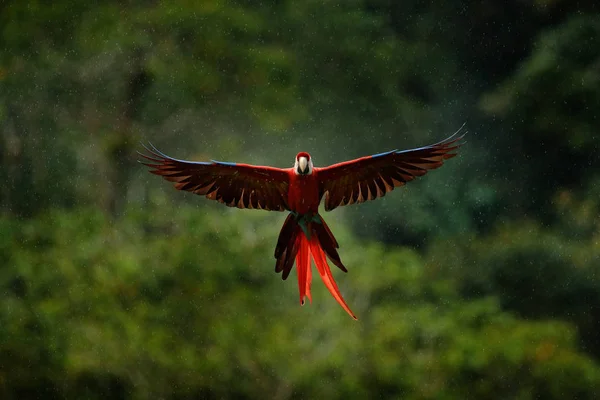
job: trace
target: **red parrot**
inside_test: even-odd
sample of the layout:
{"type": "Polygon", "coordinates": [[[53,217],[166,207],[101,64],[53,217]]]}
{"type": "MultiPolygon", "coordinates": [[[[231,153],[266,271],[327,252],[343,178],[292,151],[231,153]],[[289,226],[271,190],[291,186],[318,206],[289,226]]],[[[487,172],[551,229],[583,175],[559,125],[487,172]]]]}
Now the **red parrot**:
{"type": "Polygon", "coordinates": [[[146,159],[141,163],[151,168],[150,172],[175,183],[175,189],[188,191],[222,203],[230,207],[289,212],[280,232],[274,255],[276,259],[275,271],[282,274],[283,281],[289,276],[295,260],[301,302],[303,306],[306,297],[312,302],[310,290],[312,274],[311,269],[311,258],[314,260],[317,270],[328,290],[349,315],[357,319],[344,300],[332,275],[327,259],[343,271],[348,272],[341,260],[337,250],[339,246],[331,231],[317,210],[322,198],[325,198],[325,211],[331,211],[337,207],[373,200],[443,164],[444,160],[454,157],[464,135],[457,136],[460,130],[445,140],[432,145],[403,151],[394,150],[321,168],[314,167],[312,158],[307,152],[301,152],[296,155],[293,167],[284,169],[246,164],[215,161],[203,162],[186,161],[169,157],[150,144],[150,148],[143,146],[149,153],[140,155],[146,159]]]}

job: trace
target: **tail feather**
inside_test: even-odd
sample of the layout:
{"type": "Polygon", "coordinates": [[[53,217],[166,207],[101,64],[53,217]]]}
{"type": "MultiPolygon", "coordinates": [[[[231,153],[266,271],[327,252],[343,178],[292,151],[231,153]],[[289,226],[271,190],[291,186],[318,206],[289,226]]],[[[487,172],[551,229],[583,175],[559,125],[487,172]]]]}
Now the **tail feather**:
{"type": "Polygon", "coordinates": [[[298,243],[297,239],[300,228],[295,218],[292,214],[289,214],[282,227],[274,253],[276,260],[275,272],[282,272],[282,279],[286,280],[290,273],[298,250],[298,243]]]}
{"type": "Polygon", "coordinates": [[[306,246],[307,250],[308,248],[307,257],[308,261],[307,262],[308,265],[306,269],[306,277],[305,294],[308,298],[310,302],[311,304],[312,302],[312,298],[310,288],[311,288],[312,276],[312,269],[310,263],[311,263],[310,258],[310,250],[309,246],[306,246]]]}
{"type": "Polygon", "coordinates": [[[328,226],[322,217],[319,214],[319,217],[321,221],[322,226],[324,227],[330,239],[333,243],[333,244],[336,249],[339,248],[339,245],[333,234],[328,226]]]}
{"type": "Polygon", "coordinates": [[[280,265],[279,261],[281,260],[283,254],[288,248],[295,233],[294,231],[298,224],[292,214],[289,214],[286,219],[281,229],[275,250],[274,255],[277,261],[276,268],[276,272],[281,272],[280,265]]]}
{"type": "Polygon", "coordinates": [[[315,235],[318,237],[321,247],[325,252],[330,260],[339,268],[344,272],[348,272],[346,268],[342,263],[339,255],[336,249],[340,247],[330,230],[320,215],[320,223],[316,223],[312,224],[312,229],[315,235]]]}
{"type": "Polygon", "coordinates": [[[314,236],[310,241],[311,252],[320,275],[327,288],[332,295],[350,316],[356,320],[358,319],[353,313],[344,300],[334,279],[324,254],[317,239],[314,236]]]}
{"type": "Polygon", "coordinates": [[[300,294],[300,301],[303,306],[305,302],[303,298],[308,297],[312,304],[311,292],[310,294],[311,276],[311,264],[309,243],[302,232],[297,238],[297,242],[299,242],[299,250],[296,259],[298,282],[300,294]]]}
{"type": "Polygon", "coordinates": [[[309,240],[299,224],[297,216],[290,214],[285,221],[280,233],[275,252],[276,263],[275,272],[282,272],[282,279],[287,279],[295,261],[299,288],[300,301],[303,306],[306,296],[312,303],[311,290],[310,292],[312,278],[311,263],[312,258],[325,285],[331,294],[347,313],[355,319],[357,319],[344,300],[334,279],[327,261],[327,257],[343,271],[347,272],[336,249],[340,247],[323,219],[317,214],[319,221],[309,220],[306,227],[311,236],[309,240]]]}
{"type": "Polygon", "coordinates": [[[296,258],[299,248],[300,243],[298,239],[298,233],[292,238],[293,242],[291,247],[286,250],[284,254],[284,260],[282,268],[282,279],[285,280],[287,279],[293,267],[295,258],[296,258]]]}

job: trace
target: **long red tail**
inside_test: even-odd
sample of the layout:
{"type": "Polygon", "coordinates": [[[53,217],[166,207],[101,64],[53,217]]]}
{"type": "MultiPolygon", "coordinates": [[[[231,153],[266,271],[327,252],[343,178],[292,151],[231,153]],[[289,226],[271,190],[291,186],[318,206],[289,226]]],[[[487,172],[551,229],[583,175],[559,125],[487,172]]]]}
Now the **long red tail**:
{"type": "Polygon", "coordinates": [[[312,302],[310,290],[312,277],[311,266],[311,258],[314,259],[317,269],[328,290],[349,315],[357,319],[344,300],[334,279],[327,261],[327,257],[343,271],[348,272],[342,263],[336,248],[340,247],[323,219],[318,214],[309,219],[302,216],[298,218],[292,214],[289,214],[282,228],[275,251],[276,265],[275,272],[281,272],[284,280],[289,276],[295,259],[296,263],[301,305],[303,305],[306,297],[312,302]],[[299,219],[304,223],[305,231],[299,223],[299,219]],[[308,232],[308,238],[304,231],[308,232]]]}

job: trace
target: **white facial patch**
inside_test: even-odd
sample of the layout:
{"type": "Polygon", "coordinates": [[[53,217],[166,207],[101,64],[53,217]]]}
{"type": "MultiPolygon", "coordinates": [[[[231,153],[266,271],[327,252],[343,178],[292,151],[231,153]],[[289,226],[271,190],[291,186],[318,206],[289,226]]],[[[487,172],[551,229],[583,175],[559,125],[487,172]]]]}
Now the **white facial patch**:
{"type": "Polygon", "coordinates": [[[294,169],[294,173],[297,175],[308,175],[312,174],[313,170],[313,166],[312,159],[307,159],[307,157],[299,157],[295,162],[294,169]],[[301,171],[307,171],[305,172],[299,172],[301,171]]]}

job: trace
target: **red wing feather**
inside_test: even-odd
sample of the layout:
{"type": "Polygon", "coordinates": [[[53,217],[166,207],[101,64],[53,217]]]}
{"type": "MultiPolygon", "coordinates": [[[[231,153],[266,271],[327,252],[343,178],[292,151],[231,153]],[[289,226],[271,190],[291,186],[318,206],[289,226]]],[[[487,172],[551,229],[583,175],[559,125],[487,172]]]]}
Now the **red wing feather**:
{"type": "Polygon", "coordinates": [[[381,197],[395,188],[401,186],[419,176],[425,175],[429,170],[439,168],[444,161],[455,156],[457,150],[462,144],[458,142],[463,138],[464,134],[458,135],[462,128],[454,134],[441,142],[432,145],[419,148],[401,151],[392,151],[372,156],[368,156],[322,168],[316,170],[321,196],[325,195],[325,210],[329,211],[341,206],[360,203],[381,197]]]}
{"type": "Polygon", "coordinates": [[[150,144],[150,148],[144,146],[148,153],[146,154],[139,153],[146,161],[142,163],[151,168],[151,173],[161,176],[168,181],[175,182],[175,189],[188,191],[222,203],[231,207],[283,211],[288,209],[286,198],[288,193],[289,176],[286,170],[270,167],[214,161],[206,162],[194,162],[176,159],[166,155],[150,144]]]}

